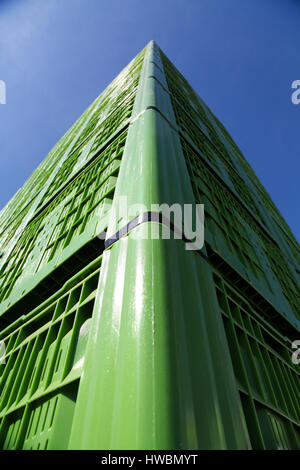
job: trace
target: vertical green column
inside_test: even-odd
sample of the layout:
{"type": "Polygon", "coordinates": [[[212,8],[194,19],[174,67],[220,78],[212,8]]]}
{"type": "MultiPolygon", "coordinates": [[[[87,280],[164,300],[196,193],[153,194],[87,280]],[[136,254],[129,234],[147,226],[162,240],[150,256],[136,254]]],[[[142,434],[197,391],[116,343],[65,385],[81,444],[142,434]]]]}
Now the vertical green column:
{"type": "MultiPolygon", "coordinates": [[[[69,449],[242,449],[250,447],[221,318],[217,303],[211,268],[207,262],[194,252],[186,250],[183,240],[150,239],[151,230],[156,223],[149,222],[137,227],[117,241],[104,252],[96,302],[73,422],[69,449]]],[[[174,117],[168,93],[164,90],[165,82],[158,50],[152,41],[148,46],[138,93],[117,184],[113,205],[117,209],[120,196],[126,196],[128,205],[139,203],[151,211],[151,204],[195,204],[194,198],[178,135],[173,125],[174,117]]],[[[137,208],[136,214],[120,219],[111,218],[107,238],[144,210],[137,208]]]]}

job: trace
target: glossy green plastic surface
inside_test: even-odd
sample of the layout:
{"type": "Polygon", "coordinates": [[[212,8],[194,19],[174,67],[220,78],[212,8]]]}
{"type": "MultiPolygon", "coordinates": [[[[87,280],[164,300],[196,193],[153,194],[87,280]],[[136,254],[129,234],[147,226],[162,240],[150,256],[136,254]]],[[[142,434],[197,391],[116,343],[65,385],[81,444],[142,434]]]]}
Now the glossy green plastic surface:
{"type": "Polygon", "coordinates": [[[227,131],[155,43],[151,41],[95,101],[60,141],[0,214],[0,340],[5,342],[5,362],[0,365],[0,447],[5,449],[300,449],[300,367],[292,362],[292,341],[300,339],[299,292],[299,247],[289,228],[227,131]],[[180,204],[205,205],[205,244],[200,253],[187,250],[183,239],[163,239],[161,222],[148,221],[134,227],[127,225],[157,204],[180,204]],[[133,211],[116,218],[124,196],[133,211]]]}

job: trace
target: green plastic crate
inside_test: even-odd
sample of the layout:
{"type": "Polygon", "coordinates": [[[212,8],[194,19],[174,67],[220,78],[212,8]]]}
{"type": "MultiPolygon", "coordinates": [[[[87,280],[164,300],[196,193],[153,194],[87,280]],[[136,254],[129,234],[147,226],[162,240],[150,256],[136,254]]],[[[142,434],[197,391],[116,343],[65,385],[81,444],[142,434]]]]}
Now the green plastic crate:
{"type": "Polygon", "coordinates": [[[0,334],[6,345],[6,363],[1,365],[0,388],[1,392],[0,411],[1,422],[0,431],[1,446],[5,449],[60,449],[67,448],[77,396],[78,384],[82,373],[87,342],[97,289],[101,261],[98,257],[98,262],[93,261],[93,266],[74,277],[58,292],[39,307],[18,319],[0,334]]]}
{"type": "Polygon", "coordinates": [[[6,362],[0,365],[0,446],[9,449],[300,449],[299,366],[293,363],[291,344],[300,335],[299,300],[299,245],[273,202],[225,128],[155,43],[151,41],[92,104],[58,143],[15,196],[0,213],[0,340],[4,340],[6,362]],[[205,244],[200,251],[186,251],[186,238],[150,238],[151,233],[162,234],[164,220],[159,213],[151,220],[152,204],[205,204],[205,244]],[[110,217],[119,206],[121,196],[126,196],[128,205],[139,204],[127,217],[110,217]]]}

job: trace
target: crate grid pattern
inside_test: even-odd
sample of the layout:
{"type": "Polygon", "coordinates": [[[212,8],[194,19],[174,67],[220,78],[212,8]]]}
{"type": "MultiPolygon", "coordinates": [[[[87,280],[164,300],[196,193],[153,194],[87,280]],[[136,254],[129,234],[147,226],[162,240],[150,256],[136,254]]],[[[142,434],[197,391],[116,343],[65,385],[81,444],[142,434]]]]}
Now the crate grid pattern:
{"type": "Polygon", "coordinates": [[[238,293],[216,273],[214,275],[217,295],[226,333],[238,387],[243,398],[244,410],[250,436],[254,448],[271,449],[299,448],[300,444],[300,371],[291,361],[291,340],[282,336],[251,307],[245,298],[238,293]]]}
{"type": "Polygon", "coordinates": [[[177,122],[186,135],[190,138],[192,142],[210,162],[216,171],[220,171],[220,165],[223,165],[238,194],[258,217],[261,218],[258,208],[260,204],[264,204],[272,213],[277,221],[287,226],[285,222],[282,218],[272,200],[257,182],[256,179],[253,183],[259,193],[259,199],[257,193],[253,194],[250,188],[245,183],[239,174],[239,168],[223,146],[221,149],[215,148],[215,142],[218,138],[202,107],[198,101],[197,106],[197,110],[195,110],[195,106],[193,102],[181,93],[170,75],[171,74],[167,74],[168,85],[170,90],[173,107],[177,122]]]}
{"type": "Polygon", "coordinates": [[[97,258],[103,249],[98,243],[91,245],[87,252],[88,241],[98,237],[97,227],[105,227],[111,206],[141,73],[145,50],[143,50],[92,104],[58,143],[17,194],[0,213],[2,223],[1,250],[5,250],[24,217],[29,214],[29,222],[24,228],[9,255],[0,266],[0,301],[9,300],[8,307],[20,299],[20,285],[25,293],[28,282],[34,286],[35,275],[42,271],[46,282],[37,279],[39,303],[45,302],[31,312],[31,302],[24,304],[26,313],[21,316],[18,308],[13,311],[13,315],[6,315],[0,337],[6,345],[5,357],[6,363],[0,365],[0,444],[2,449],[36,449],[67,448],[83,364],[85,351],[97,288],[101,259],[97,258]],[[61,263],[67,286],[77,284],[72,289],[62,288],[49,299],[47,284],[59,287],[62,283],[56,283],[54,271],[61,263]],[[76,274],[74,278],[69,278],[81,267],[86,265],[85,255],[98,259],[98,268],[84,278],[76,274]],[[48,179],[55,173],[55,179],[47,186],[48,179]]]}
{"type": "Polygon", "coordinates": [[[0,300],[5,306],[0,340],[5,342],[5,364],[0,364],[0,447],[4,449],[68,449],[80,386],[92,321],[99,306],[103,277],[99,282],[104,242],[99,243],[100,232],[105,235],[117,185],[120,168],[134,147],[134,129],[148,120],[147,146],[152,137],[148,122],[155,121],[157,108],[168,123],[176,121],[176,145],[187,171],[187,181],[196,203],[205,203],[205,247],[213,291],[219,316],[215,316],[224,330],[228,349],[235,378],[236,395],[241,400],[241,410],[252,447],[260,449],[295,449],[300,447],[300,369],[291,360],[292,333],[297,331],[282,317],[299,318],[300,302],[296,260],[290,258],[278,244],[279,237],[272,237],[265,219],[267,211],[295,257],[299,254],[297,244],[288,226],[227,131],[164,54],[155,46],[151,46],[145,55],[146,48],[131,62],[91,105],[58,143],[15,196],[0,213],[0,300]],[[23,218],[29,218],[13,248],[2,263],[1,259],[23,218]],[[142,103],[142,96],[155,105],[142,110],[132,119],[133,108],[142,103]],[[158,67],[150,77],[146,76],[150,61],[158,67]],[[158,80],[155,88],[149,78],[156,78],[157,70],[165,85],[158,80]],[[60,284],[54,277],[62,275],[60,284]]]}
{"type": "MultiPolygon", "coordinates": [[[[72,172],[75,166],[78,172],[83,164],[88,162],[95,152],[99,151],[111,135],[120,128],[124,127],[131,114],[136,90],[136,85],[135,88],[125,103],[121,106],[110,116],[103,122],[100,123],[89,138],[93,137],[97,140],[93,142],[93,149],[88,149],[89,151],[88,155],[85,155],[85,151],[89,142],[85,142],[85,146],[77,148],[78,144],[76,146],[76,150],[74,150],[60,168],[55,179],[54,184],[49,187],[42,204],[46,204],[49,199],[58,189],[59,191],[61,185],[66,183],[68,178],[72,176],[72,172]],[[84,160],[82,157],[83,154],[84,160]]],[[[35,191],[39,191],[45,184],[50,174],[45,172],[39,181],[39,185],[35,187],[35,191]]],[[[23,216],[25,211],[30,209],[30,203],[20,212],[20,217],[23,216]]],[[[13,233],[14,227],[18,225],[19,221],[18,217],[11,231],[13,233]]],[[[93,124],[97,125],[98,120],[96,118],[93,124]]],[[[50,170],[52,171],[52,166],[50,170]]]]}
{"type": "Polygon", "coordinates": [[[197,156],[189,146],[182,140],[182,145],[189,167],[197,202],[205,204],[207,228],[211,233],[219,232],[221,236],[231,253],[252,271],[256,278],[260,274],[264,279],[264,273],[263,268],[253,246],[253,240],[250,239],[249,234],[242,225],[238,215],[232,211],[232,206],[227,204],[226,194],[226,190],[221,186],[213,175],[197,156]]]}
{"type": "Polygon", "coordinates": [[[296,253],[298,258],[298,263],[300,261],[299,250],[297,253],[297,243],[294,236],[289,227],[276,206],[267,192],[256,176],[254,172],[248,163],[243,156],[241,152],[228,133],[222,124],[214,114],[209,109],[209,111],[213,118],[216,122],[227,142],[232,148],[234,152],[239,158],[241,164],[246,173],[250,178],[255,190],[254,196],[258,199],[258,203],[267,208],[267,209],[272,215],[273,219],[276,224],[277,228],[281,231],[286,239],[287,243],[291,245],[292,250],[296,253]]]}
{"type": "Polygon", "coordinates": [[[126,140],[127,131],[117,138],[98,158],[69,184],[38,217],[29,224],[24,231],[11,255],[0,271],[0,299],[4,300],[8,298],[17,282],[22,281],[22,276],[26,271],[26,267],[33,274],[42,268],[46,263],[54,258],[58,260],[63,249],[70,245],[74,244],[74,249],[78,248],[76,242],[78,237],[84,230],[87,225],[92,226],[92,222],[97,225],[101,216],[104,215],[103,211],[112,199],[118,172],[126,140]]]}
{"type": "Polygon", "coordinates": [[[265,274],[265,265],[261,264],[259,253],[264,253],[268,260],[282,288],[284,293],[292,308],[295,315],[299,318],[300,307],[299,296],[299,287],[288,261],[281,253],[275,244],[271,242],[243,207],[224,185],[220,183],[213,173],[205,164],[203,159],[194,152],[186,142],[182,139],[182,146],[187,162],[192,181],[194,191],[197,202],[205,204],[207,230],[217,237],[221,238],[228,253],[230,253],[243,264],[239,266],[243,273],[243,266],[248,267],[247,272],[251,271],[256,278],[262,280],[268,290],[272,290],[272,286],[265,274]],[[260,245],[260,251],[255,255],[255,245],[260,245]],[[280,260],[280,266],[276,260],[280,260]]]}
{"type": "Polygon", "coordinates": [[[230,156],[223,144],[219,149],[217,160],[221,161],[228,171],[235,171],[235,177],[239,179],[240,164],[247,174],[256,190],[254,195],[250,187],[244,188],[247,192],[251,191],[255,200],[253,209],[257,203],[266,207],[272,214],[279,230],[283,226],[288,235],[287,242],[292,244],[292,248],[297,254],[299,261],[299,251],[295,250],[295,241],[297,243],[290,229],[270,197],[243,156],[241,152],[224,127],[207,106],[205,112],[202,105],[197,97],[184,78],[167,58],[163,53],[162,56],[166,71],[166,76],[177,121],[200,149],[205,148],[205,155],[213,163],[218,164],[212,155],[213,153],[211,146],[221,142],[213,126],[208,118],[207,113],[216,123],[228,145],[232,148],[232,152],[230,156]],[[200,127],[202,132],[195,126],[195,122],[200,127]],[[210,140],[209,144],[204,137],[205,135],[210,140]],[[187,117],[193,118],[191,119],[184,119],[187,117]],[[181,110],[185,111],[184,115],[181,110]]]}
{"type": "Polygon", "coordinates": [[[276,249],[273,244],[268,239],[264,239],[264,243],[270,264],[274,273],[280,284],[283,292],[285,296],[289,302],[292,306],[295,312],[300,312],[300,288],[299,284],[289,268],[285,259],[280,250],[276,249]]]}
{"type": "Polygon", "coordinates": [[[88,163],[91,158],[100,151],[105,143],[114,132],[121,128],[122,129],[128,124],[128,120],[131,116],[135,95],[135,93],[129,97],[126,103],[102,124],[89,139],[92,139],[92,146],[90,146],[90,142],[86,142],[85,145],[77,150],[67,159],[58,172],[56,179],[53,185],[51,185],[46,193],[42,204],[45,205],[53,195],[55,193],[65,184],[69,181],[74,173],[78,172],[84,164],[88,163]],[[88,147],[88,152],[85,151],[88,147]]]}
{"type": "Polygon", "coordinates": [[[196,121],[192,118],[193,114],[191,110],[187,112],[178,106],[178,105],[173,99],[173,107],[177,121],[177,122],[184,131],[190,138],[202,155],[207,158],[215,170],[220,173],[220,166],[221,164],[227,173],[231,182],[238,195],[245,203],[262,223],[261,217],[258,211],[254,198],[251,194],[249,189],[232,164],[228,163],[229,159],[223,155],[221,157],[214,151],[213,146],[207,139],[195,124],[196,121]]]}
{"type": "MultiPolygon", "coordinates": [[[[204,126],[205,131],[205,135],[209,138],[220,154],[225,156],[228,161],[235,167],[236,165],[236,155],[233,153],[229,154],[226,148],[221,141],[216,132],[212,124],[209,120],[207,114],[204,110],[197,96],[186,80],[184,78],[167,59],[163,54],[163,61],[166,71],[166,77],[171,95],[175,97],[177,102],[180,103],[181,107],[186,110],[189,115],[193,116],[193,122],[196,122],[200,126],[204,126]]],[[[197,127],[189,130],[190,120],[186,129],[187,133],[191,133],[196,141],[197,142],[199,134],[197,127]]],[[[177,105],[173,98],[173,107],[177,105]]],[[[179,126],[182,123],[178,122],[179,126]]],[[[174,110],[176,114],[176,109],[174,109],[174,110]]]]}
{"type": "Polygon", "coordinates": [[[7,345],[5,355],[6,363],[0,366],[0,388],[1,392],[0,411],[1,424],[0,433],[3,448],[30,448],[29,444],[36,448],[42,443],[47,448],[44,432],[46,419],[48,422],[48,430],[47,437],[56,412],[55,408],[62,394],[73,384],[73,389],[79,387],[76,383],[80,378],[97,288],[101,262],[101,258],[98,258],[98,267],[91,273],[87,273],[82,280],[77,276],[72,280],[74,285],[69,289],[64,289],[45,305],[38,308],[26,315],[24,319],[19,319],[2,332],[0,337],[7,345]],[[36,421],[33,427],[32,421],[36,421]]]}
{"type": "MultiPolygon", "coordinates": [[[[249,434],[253,448],[264,449],[298,449],[300,445],[300,368],[292,363],[292,339],[282,335],[273,320],[274,309],[265,309],[266,301],[262,303],[258,311],[254,311],[253,306],[260,296],[256,289],[263,293],[265,297],[281,289],[295,316],[299,318],[300,306],[299,285],[295,261],[283,253],[268,233],[259,206],[264,205],[271,213],[279,231],[283,218],[226,130],[212,113],[208,110],[236,157],[228,153],[216,135],[199,100],[193,94],[181,75],[162,53],[174,113],[181,136],[181,145],[188,169],[196,201],[205,205],[206,244],[210,262],[214,270],[215,286],[226,335],[249,434]],[[239,163],[254,185],[250,187],[238,173],[239,163]],[[229,177],[225,182],[222,177],[223,168],[229,177]],[[248,281],[241,284],[241,275],[248,281]],[[255,300],[248,304],[255,291],[255,300]],[[238,292],[232,285],[239,286],[238,292]],[[234,186],[228,187],[228,180],[234,186]],[[214,254],[221,254],[222,260],[214,254]],[[251,283],[251,291],[246,286],[251,283]],[[245,297],[241,296],[244,289],[245,297]]],[[[299,255],[289,228],[284,221],[281,231],[294,254],[299,255]]]]}
{"type": "MultiPolygon", "coordinates": [[[[70,156],[83,143],[95,126],[99,126],[103,124],[103,129],[106,137],[113,132],[113,127],[116,131],[116,126],[121,125],[123,120],[128,113],[128,107],[123,103],[131,93],[135,94],[139,78],[145,51],[142,51],[133,61],[133,63],[119,75],[83,114],[55,146],[41,164],[28,179],[23,186],[0,212],[0,218],[2,230],[16,217],[25,209],[29,201],[31,202],[46,184],[50,175],[60,162],[62,155],[65,153],[73,140],[72,146],[69,150],[70,156]],[[117,117],[113,118],[109,122],[105,123],[106,118],[109,118],[114,112],[118,112],[117,117]]],[[[102,129],[98,129],[99,135],[102,129]]],[[[101,139],[102,144],[105,139],[101,139]]]]}

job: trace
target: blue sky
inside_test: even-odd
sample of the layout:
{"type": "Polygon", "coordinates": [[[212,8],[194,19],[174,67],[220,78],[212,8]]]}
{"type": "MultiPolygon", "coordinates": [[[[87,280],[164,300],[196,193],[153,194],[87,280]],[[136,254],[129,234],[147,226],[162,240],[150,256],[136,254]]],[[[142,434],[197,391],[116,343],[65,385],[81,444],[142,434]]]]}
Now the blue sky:
{"type": "Polygon", "coordinates": [[[291,82],[300,78],[300,58],[299,54],[300,34],[300,1],[293,0],[154,0],[150,2],[143,0],[0,0],[0,79],[7,83],[7,105],[0,105],[0,209],[8,201],[59,139],[120,71],[150,40],[154,39],[183,74],[225,126],[248,160],[296,236],[300,240],[299,195],[300,191],[299,176],[300,171],[299,144],[300,105],[293,105],[291,101],[291,82]]]}

